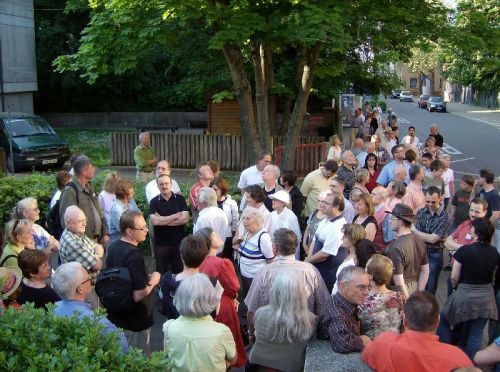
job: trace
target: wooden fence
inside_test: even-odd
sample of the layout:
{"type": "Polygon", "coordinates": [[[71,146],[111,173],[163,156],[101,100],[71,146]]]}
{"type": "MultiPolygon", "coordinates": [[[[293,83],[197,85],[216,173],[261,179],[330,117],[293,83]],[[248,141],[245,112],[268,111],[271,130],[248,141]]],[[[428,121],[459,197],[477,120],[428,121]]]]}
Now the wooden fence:
{"type": "MultiPolygon", "coordinates": [[[[254,163],[255,159],[247,159],[245,148],[241,135],[217,135],[157,133],[151,132],[151,143],[158,158],[168,160],[173,168],[195,168],[199,162],[211,159],[217,161],[223,170],[232,170],[239,171],[254,163]]],[[[112,132],[111,137],[111,165],[126,166],[135,166],[133,155],[134,148],[138,145],[138,133],[130,132],[112,132]]],[[[299,137],[299,144],[316,144],[316,146],[307,147],[297,152],[296,157],[309,159],[306,163],[302,160],[299,174],[316,168],[318,163],[326,158],[326,152],[317,150],[323,141],[323,137],[299,137]],[[311,169],[306,170],[309,164],[314,164],[311,169]]],[[[273,142],[273,154],[278,147],[283,147],[284,137],[274,137],[273,142]]]]}

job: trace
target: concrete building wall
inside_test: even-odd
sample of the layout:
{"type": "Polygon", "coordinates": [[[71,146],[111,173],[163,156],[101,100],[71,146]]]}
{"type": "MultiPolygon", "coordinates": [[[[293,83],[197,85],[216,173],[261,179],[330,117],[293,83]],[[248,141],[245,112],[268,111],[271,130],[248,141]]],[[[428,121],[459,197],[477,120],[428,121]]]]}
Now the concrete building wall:
{"type": "Polygon", "coordinates": [[[33,0],[0,0],[0,31],[1,53],[3,72],[3,86],[5,107],[0,107],[2,111],[6,111],[8,107],[12,111],[33,113],[33,103],[32,92],[37,90],[36,58],[35,49],[34,15],[33,8],[33,0]]]}

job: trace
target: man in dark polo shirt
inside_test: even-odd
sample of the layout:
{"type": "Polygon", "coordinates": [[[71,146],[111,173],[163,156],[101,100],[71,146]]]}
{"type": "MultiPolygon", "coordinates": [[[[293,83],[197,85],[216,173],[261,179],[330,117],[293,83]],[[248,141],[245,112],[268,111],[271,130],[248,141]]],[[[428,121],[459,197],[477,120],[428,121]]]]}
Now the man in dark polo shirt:
{"type": "Polygon", "coordinates": [[[141,213],[136,211],[128,210],[121,215],[120,222],[121,239],[114,242],[109,247],[106,261],[107,267],[125,267],[129,270],[131,277],[133,291],[132,296],[134,302],[132,307],[126,312],[118,312],[116,313],[108,311],[108,317],[110,321],[118,327],[123,328],[129,345],[141,349],[149,356],[150,350],[150,333],[153,322],[152,306],[150,293],[151,293],[160,280],[160,274],[157,272],[147,275],[143,253],[137,249],[137,245],[146,239],[148,231],[147,223],[141,213]]]}
{"type": "Polygon", "coordinates": [[[180,256],[179,247],[181,240],[187,235],[184,228],[189,220],[189,214],[185,198],[181,195],[172,193],[171,180],[169,176],[165,175],[158,176],[157,183],[161,194],[151,199],[149,213],[154,228],[155,244],[154,248],[157,270],[161,274],[167,271],[170,265],[173,273],[178,273],[184,270],[180,256]]]}
{"type": "Polygon", "coordinates": [[[429,264],[429,278],[425,290],[430,293],[435,294],[437,287],[439,277],[443,264],[443,254],[444,242],[447,237],[447,233],[451,223],[448,213],[444,210],[443,199],[440,189],[434,186],[430,186],[426,191],[426,207],[419,210],[417,214],[417,220],[415,226],[414,233],[426,243],[427,253],[429,264]]]}

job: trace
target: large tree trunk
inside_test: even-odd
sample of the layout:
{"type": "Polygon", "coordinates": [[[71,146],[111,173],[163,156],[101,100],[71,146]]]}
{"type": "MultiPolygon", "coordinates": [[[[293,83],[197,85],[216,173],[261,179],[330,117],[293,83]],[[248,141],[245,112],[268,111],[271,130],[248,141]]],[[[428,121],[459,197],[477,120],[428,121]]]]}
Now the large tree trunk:
{"type": "Polygon", "coordinates": [[[268,75],[266,72],[267,65],[265,59],[265,55],[266,51],[263,45],[259,44],[254,47],[252,51],[252,55],[255,81],[255,97],[257,116],[257,120],[259,131],[259,139],[261,148],[266,149],[270,149],[271,144],[269,118],[269,93],[268,75]]]}
{"type": "Polygon", "coordinates": [[[321,44],[319,43],[309,49],[305,63],[303,67],[301,83],[299,87],[298,93],[288,127],[285,143],[286,144],[283,155],[281,165],[282,170],[292,171],[294,166],[295,150],[296,146],[297,146],[303,119],[307,108],[307,103],[312,85],[313,81],[313,71],[318,59],[321,48],[321,44]]]}
{"type": "Polygon", "coordinates": [[[275,76],[273,66],[273,60],[272,49],[268,46],[264,46],[264,62],[266,78],[269,104],[268,102],[268,115],[270,128],[270,132],[271,136],[277,136],[277,127],[276,118],[277,110],[276,95],[271,92],[273,88],[275,80],[275,76]]]}
{"type": "Polygon", "coordinates": [[[251,85],[246,74],[244,58],[239,47],[234,44],[227,44],[222,48],[229,67],[234,87],[235,87],[239,109],[240,123],[244,142],[248,159],[253,161],[257,156],[261,149],[257,134],[253,109],[252,94],[251,85]]]}
{"type": "MultiPolygon", "coordinates": [[[[302,46],[300,50],[300,58],[297,64],[295,75],[293,82],[296,87],[300,87],[301,82],[304,70],[304,68],[307,58],[307,46],[302,46]]],[[[280,135],[285,135],[287,132],[289,127],[292,110],[291,111],[292,105],[292,97],[288,97],[285,102],[283,112],[283,118],[279,130],[280,135]]],[[[296,95],[299,95],[299,90],[297,90],[296,95]]]]}

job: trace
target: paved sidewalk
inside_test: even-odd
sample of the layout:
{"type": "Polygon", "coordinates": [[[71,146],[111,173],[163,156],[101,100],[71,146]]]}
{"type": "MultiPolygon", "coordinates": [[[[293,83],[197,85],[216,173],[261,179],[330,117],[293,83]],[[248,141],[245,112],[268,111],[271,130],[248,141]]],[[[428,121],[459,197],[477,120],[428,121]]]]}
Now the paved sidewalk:
{"type": "Polygon", "coordinates": [[[500,128],[500,109],[492,109],[484,107],[461,103],[453,102],[447,102],[447,111],[455,115],[484,123],[500,128]]]}

